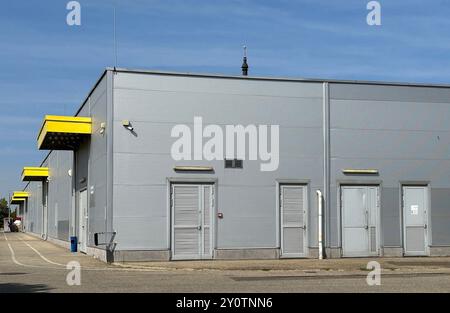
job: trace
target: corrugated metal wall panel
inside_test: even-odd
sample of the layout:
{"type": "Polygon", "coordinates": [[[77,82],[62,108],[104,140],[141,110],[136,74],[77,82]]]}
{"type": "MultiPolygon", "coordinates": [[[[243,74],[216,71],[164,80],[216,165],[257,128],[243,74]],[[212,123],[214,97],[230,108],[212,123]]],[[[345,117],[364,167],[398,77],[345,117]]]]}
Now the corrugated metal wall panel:
{"type": "MultiPolygon", "coordinates": [[[[101,123],[108,125],[107,108],[107,97],[108,91],[107,83],[108,77],[104,76],[90,96],[86,104],[79,113],[79,116],[91,116],[93,124],[90,139],[85,142],[77,152],[77,197],[79,197],[79,191],[85,188],[88,188],[88,246],[94,246],[94,233],[107,231],[105,226],[112,220],[112,216],[107,217],[106,213],[107,207],[107,199],[106,188],[108,176],[107,173],[107,139],[110,135],[106,130],[102,135],[101,130],[101,123]],[[78,182],[85,177],[84,183],[78,182]],[[108,218],[108,223],[105,219],[108,218]]],[[[105,246],[99,246],[97,248],[104,250],[105,246]]],[[[75,227],[79,227],[78,222],[75,227]]],[[[111,235],[107,234],[109,239],[111,235]]]]}
{"type": "MultiPolygon", "coordinates": [[[[203,125],[212,124],[226,125],[273,124],[280,125],[280,166],[275,172],[260,172],[260,162],[245,161],[243,170],[225,170],[223,161],[206,162],[214,167],[214,174],[203,174],[204,178],[218,178],[217,188],[218,210],[224,214],[224,218],[217,221],[217,248],[275,248],[279,246],[276,207],[276,179],[309,179],[314,190],[322,187],[323,172],[322,113],[322,83],[236,80],[120,73],[114,79],[114,200],[115,206],[114,221],[117,231],[118,250],[127,250],[137,246],[130,235],[139,229],[139,250],[167,248],[168,218],[167,210],[168,194],[163,191],[167,186],[167,178],[199,177],[199,175],[173,172],[173,166],[179,163],[171,159],[170,148],[175,139],[170,137],[171,128],[178,124],[192,125],[195,116],[203,116],[203,125]],[[160,222],[157,228],[150,229],[144,223],[150,216],[160,222]],[[133,124],[135,136],[123,127],[121,121],[127,119],[133,124]],[[127,209],[134,213],[133,226],[126,217],[127,209]],[[127,201],[127,191],[135,198],[127,201]],[[153,196],[150,203],[149,192],[153,196]]],[[[309,240],[312,247],[317,245],[316,223],[311,223],[309,240]]],[[[317,209],[316,201],[311,201],[311,221],[315,220],[317,209]]],[[[182,165],[204,165],[205,161],[185,161],[182,165]]]]}
{"type": "MultiPolygon", "coordinates": [[[[444,169],[450,167],[450,154],[448,148],[450,141],[449,131],[450,125],[447,121],[450,117],[450,88],[413,87],[409,86],[390,86],[330,83],[330,94],[331,118],[330,122],[331,142],[331,175],[332,189],[337,190],[336,181],[382,181],[381,198],[382,244],[386,246],[402,247],[402,224],[400,212],[400,199],[399,186],[401,181],[431,181],[431,219],[434,223],[431,230],[434,244],[450,245],[450,231],[447,226],[450,222],[450,214],[448,210],[448,194],[450,187],[450,178],[444,169]],[[376,168],[380,174],[376,177],[361,176],[351,177],[341,174],[344,168],[376,168]]],[[[340,218],[339,205],[332,199],[331,210],[328,222],[330,243],[334,246],[340,246],[340,235],[339,228],[340,218]]]]}

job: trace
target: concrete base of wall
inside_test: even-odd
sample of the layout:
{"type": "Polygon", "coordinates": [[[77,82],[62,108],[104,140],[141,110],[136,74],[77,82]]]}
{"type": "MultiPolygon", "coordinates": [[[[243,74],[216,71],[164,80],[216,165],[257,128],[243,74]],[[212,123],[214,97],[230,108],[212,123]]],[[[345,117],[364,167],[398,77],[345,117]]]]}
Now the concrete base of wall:
{"type": "MultiPolygon", "coordinates": [[[[170,261],[170,250],[134,251],[121,250],[112,252],[102,249],[87,247],[86,254],[105,262],[128,262],[151,261],[170,261]]],[[[256,248],[254,249],[218,249],[214,251],[214,259],[223,260],[275,259],[280,259],[280,249],[276,248],[256,248]]],[[[403,247],[382,247],[382,257],[403,257],[403,247]]],[[[430,256],[450,256],[450,246],[432,246],[430,249],[430,256]]],[[[332,248],[325,248],[325,257],[331,259],[342,257],[341,248],[336,247],[332,248]]],[[[48,237],[47,241],[70,250],[70,242],[48,237]]],[[[308,257],[313,259],[318,258],[318,248],[314,247],[310,247],[308,257]]],[[[30,232],[26,232],[27,234],[37,238],[42,239],[41,235],[30,232]]]]}
{"type": "Polygon", "coordinates": [[[382,250],[382,256],[385,257],[403,257],[403,248],[401,247],[383,247],[382,250]]]}
{"type": "Polygon", "coordinates": [[[332,248],[325,248],[325,257],[329,259],[340,258],[342,257],[342,252],[340,247],[336,247],[332,248]]]}
{"type": "MultiPolygon", "coordinates": [[[[401,247],[382,247],[381,250],[382,255],[380,256],[387,257],[403,257],[403,248],[401,247]]],[[[338,248],[334,247],[336,248],[325,248],[326,258],[331,259],[338,258],[342,258],[342,248],[338,248]]]]}
{"type": "Polygon", "coordinates": [[[26,234],[37,238],[42,239],[42,238],[41,234],[40,234],[29,232],[24,231],[25,234],[26,232],[26,234]]]}
{"type": "MultiPolygon", "coordinates": [[[[47,237],[47,241],[60,246],[65,248],[69,250],[70,250],[70,242],[61,240],[60,239],[56,239],[51,237],[47,237]]],[[[40,238],[42,239],[41,236],[40,238]]]]}
{"type": "Polygon", "coordinates": [[[450,246],[434,246],[430,247],[430,255],[433,256],[450,256],[450,246]]]}
{"type": "Polygon", "coordinates": [[[170,251],[168,250],[140,251],[132,251],[120,250],[113,252],[113,258],[114,262],[128,262],[151,261],[166,261],[170,260],[170,251]]]}
{"type": "Polygon", "coordinates": [[[104,262],[111,262],[113,261],[108,258],[108,254],[106,250],[100,249],[99,248],[87,247],[86,252],[87,255],[92,256],[96,259],[97,259],[104,262]]]}
{"type": "Polygon", "coordinates": [[[314,259],[318,259],[319,257],[319,249],[315,247],[309,247],[308,259],[309,258],[314,259]]]}
{"type": "Polygon", "coordinates": [[[280,257],[280,253],[279,249],[275,248],[257,248],[255,249],[218,249],[214,251],[214,259],[228,260],[247,259],[277,259],[280,257]]]}
{"type": "MultiPolygon", "coordinates": [[[[63,247],[67,249],[70,249],[70,242],[54,238],[48,236],[46,240],[47,241],[59,246],[63,247]]],[[[40,234],[29,232],[25,232],[26,234],[40,239],[43,240],[42,235],[40,234]]]]}
{"type": "MultiPolygon", "coordinates": [[[[105,250],[100,249],[96,248],[88,247],[87,248],[86,254],[100,260],[104,262],[108,262],[107,254],[105,250]]],[[[47,241],[56,245],[60,246],[69,250],[71,249],[71,245],[70,242],[57,239],[51,237],[47,237],[47,241]]],[[[27,234],[40,239],[43,240],[42,236],[39,234],[28,232],[27,233],[27,234]]]]}

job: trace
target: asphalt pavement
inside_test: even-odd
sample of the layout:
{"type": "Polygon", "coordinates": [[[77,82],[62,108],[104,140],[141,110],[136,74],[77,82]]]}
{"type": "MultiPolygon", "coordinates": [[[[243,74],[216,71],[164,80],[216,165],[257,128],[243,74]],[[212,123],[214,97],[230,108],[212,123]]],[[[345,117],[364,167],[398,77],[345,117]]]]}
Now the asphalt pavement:
{"type": "Polygon", "coordinates": [[[181,292],[195,293],[210,292],[216,293],[243,292],[269,293],[274,292],[450,292],[450,258],[395,258],[316,260],[256,260],[234,261],[186,261],[107,264],[81,253],[72,253],[64,248],[23,233],[0,233],[0,293],[11,292],[181,292]],[[369,272],[366,268],[368,261],[378,261],[382,268],[381,285],[368,285],[366,278],[369,272]],[[79,286],[75,276],[76,269],[73,264],[80,264],[79,286]]]}

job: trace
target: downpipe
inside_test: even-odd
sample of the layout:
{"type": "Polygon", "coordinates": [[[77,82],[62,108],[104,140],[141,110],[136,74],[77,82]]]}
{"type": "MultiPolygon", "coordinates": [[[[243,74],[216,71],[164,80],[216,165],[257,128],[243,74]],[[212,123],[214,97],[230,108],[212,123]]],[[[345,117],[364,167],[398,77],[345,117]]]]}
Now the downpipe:
{"type": "Polygon", "coordinates": [[[323,196],[321,191],[320,190],[316,190],[318,202],[318,240],[319,256],[319,260],[322,260],[324,255],[323,250],[323,232],[322,228],[323,222],[323,196]]]}

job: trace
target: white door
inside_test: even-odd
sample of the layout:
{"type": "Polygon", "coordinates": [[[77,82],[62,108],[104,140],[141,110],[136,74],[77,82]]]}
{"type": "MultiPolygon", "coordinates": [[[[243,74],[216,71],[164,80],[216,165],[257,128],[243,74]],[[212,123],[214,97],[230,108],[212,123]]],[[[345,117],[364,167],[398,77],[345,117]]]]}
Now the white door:
{"type": "Polygon", "coordinates": [[[79,230],[78,243],[79,251],[86,253],[87,249],[88,233],[88,221],[87,190],[84,190],[79,192],[79,204],[78,202],[79,210],[79,230]]]}
{"type": "Polygon", "coordinates": [[[298,185],[280,185],[280,206],[281,228],[281,257],[305,257],[307,253],[307,190],[306,186],[298,185]]]}
{"type": "Polygon", "coordinates": [[[212,258],[213,232],[214,185],[198,184],[173,184],[171,192],[172,239],[172,259],[208,259],[212,258]]]}
{"type": "Polygon", "coordinates": [[[44,240],[47,240],[48,234],[48,182],[44,181],[42,191],[43,189],[42,202],[43,209],[42,212],[42,233],[41,235],[44,240]]]}
{"type": "Polygon", "coordinates": [[[365,257],[379,255],[379,237],[378,233],[379,205],[379,194],[377,186],[341,186],[342,228],[342,240],[343,256],[356,257],[365,257]]]}
{"type": "Polygon", "coordinates": [[[403,186],[402,191],[403,197],[402,201],[403,205],[404,245],[404,254],[410,256],[419,256],[428,255],[428,221],[428,188],[425,186],[403,186]]]}

